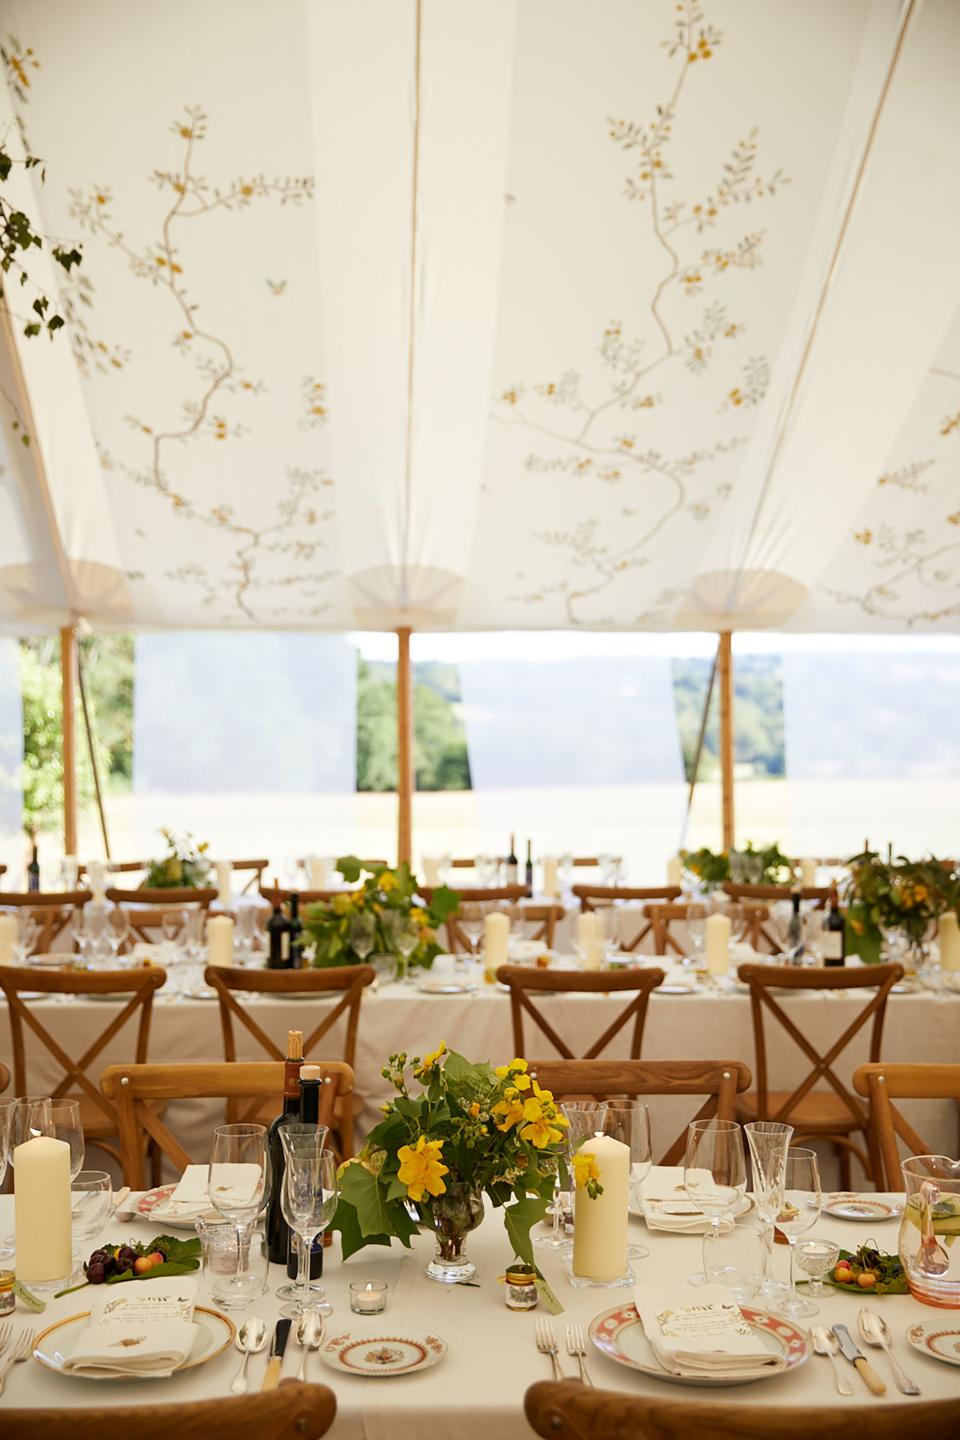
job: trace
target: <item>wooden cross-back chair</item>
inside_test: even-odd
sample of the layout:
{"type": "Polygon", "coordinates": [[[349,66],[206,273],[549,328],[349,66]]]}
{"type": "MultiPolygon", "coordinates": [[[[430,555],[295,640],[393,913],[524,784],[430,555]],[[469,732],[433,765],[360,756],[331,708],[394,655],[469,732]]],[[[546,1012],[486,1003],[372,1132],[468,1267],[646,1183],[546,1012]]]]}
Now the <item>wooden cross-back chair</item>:
{"type": "MultiPolygon", "coordinates": [[[[815,1406],[744,1405],[701,1398],[677,1400],[594,1388],[573,1380],[538,1381],[525,1392],[524,1411],[535,1434],[545,1440],[690,1440],[694,1435],[706,1440],[848,1440],[851,1434],[869,1435],[870,1440],[902,1440],[906,1406],[890,1404],[815,1406]]],[[[909,1404],[909,1429],[926,1440],[955,1440],[960,1424],[960,1397],[918,1402],[909,1404]]]]}
{"type": "MultiPolygon", "coordinates": [[[[448,952],[474,954],[474,948],[461,924],[463,908],[473,905],[501,905],[512,910],[523,900],[530,896],[530,889],[522,884],[487,887],[457,887],[459,902],[458,910],[449,915],[444,923],[448,952]]],[[[418,892],[428,905],[432,902],[436,887],[420,886],[418,892]]],[[[477,943],[477,950],[482,944],[482,938],[477,943]]]]}
{"type": "MultiPolygon", "coordinates": [[[[269,1106],[275,1116],[283,1101],[284,1067],[280,1061],[228,1062],[110,1065],[100,1075],[101,1092],[116,1110],[124,1181],[134,1189],[144,1188],[144,1140],[150,1141],[172,1164],[179,1173],[193,1160],[162,1119],[157,1107],[175,1100],[221,1099],[236,1106],[243,1100],[255,1100],[261,1108],[269,1106]]],[[[316,1062],[321,1070],[320,1123],[333,1127],[337,1100],[349,1097],[353,1087],[353,1070],[341,1061],[316,1062]]]]}
{"type": "Polygon", "coordinates": [[[64,1072],[56,1087],[46,1087],[51,1098],[78,1099],[85,1142],[119,1160],[121,1154],[110,1138],[119,1134],[117,1114],[89,1075],[90,1068],[121,1029],[136,1017],[137,1029],[133,1053],[138,1062],[147,1061],[153,997],[166,981],[165,971],[155,967],[141,970],[79,971],[0,966],[0,990],[8,1001],[15,1093],[28,1094],[25,1034],[29,1031],[64,1072]],[[82,996],[115,995],[127,1001],[78,1059],[73,1059],[43,1024],[36,1009],[22,999],[21,992],[82,996]]]}
{"type": "MultiPolygon", "coordinates": [[[[0,892],[0,909],[28,910],[38,925],[38,938],[30,953],[49,953],[55,941],[70,924],[76,911],[80,910],[93,897],[87,889],[65,892],[0,892]]],[[[71,936],[70,951],[74,947],[71,936]]]]}
{"type": "Polygon", "coordinates": [[[122,906],[127,916],[132,934],[141,940],[148,942],[155,938],[164,913],[188,909],[208,911],[211,903],[217,899],[218,892],[215,887],[180,887],[140,888],[131,890],[109,887],[106,892],[107,899],[117,905],[122,906]]]}
{"type": "MultiPolygon", "coordinates": [[[[739,1061],[601,1060],[567,1060],[551,1061],[529,1060],[529,1073],[558,1100],[588,1098],[600,1100],[628,1097],[689,1095],[707,1097],[693,1120],[711,1119],[735,1120],[736,1096],[748,1090],[752,1079],[749,1067],[739,1061]]],[[[682,1131],[663,1154],[657,1164],[674,1165],[682,1163],[686,1142],[687,1126],[682,1131]]]]}
{"type": "MultiPolygon", "coordinates": [[[[112,874],[130,874],[141,871],[148,871],[152,862],[145,860],[133,860],[120,862],[113,860],[105,860],[103,863],[106,870],[112,874]]],[[[80,863],[77,873],[81,876],[87,875],[89,871],[89,864],[80,863]]]]}
{"type": "Polygon", "coordinates": [[[542,904],[520,904],[510,914],[511,923],[528,927],[524,939],[536,943],[541,943],[547,948],[552,948],[554,941],[556,927],[564,918],[564,909],[562,905],[546,903],[542,904]]]}
{"type": "MultiPolygon", "coordinates": [[[[651,902],[663,904],[674,902],[682,895],[680,886],[627,887],[588,885],[578,885],[572,886],[572,893],[579,902],[581,911],[599,911],[618,902],[646,903],[651,902]]],[[[628,941],[619,941],[620,949],[628,953],[634,951],[653,930],[652,921],[640,910],[640,926],[636,934],[628,941]]]]}
{"type": "Polygon", "coordinates": [[[510,992],[514,1053],[519,1056],[529,1053],[531,1047],[524,1043],[524,1018],[525,1014],[561,1056],[569,1060],[580,1058],[592,1060],[599,1056],[629,1021],[633,1021],[630,1045],[630,1058],[636,1060],[639,1056],[650,993],[663,981],[664,972],[658,968],[636,968],[608,972],[544,970],[533,967],[505,965],[496,970],[497,979],[508,987],[510,992]],[[543,1013],[533,1002],[532,996],[579,994],[623,994],[626,1002],[620,1012],[581,1057],[576,1056],[543,1013]]]}
{"type": "Polygon", "coordinates": [[[735,901],[751,900],[765,902],[790,901],[795,891],[799,890],[801,900],[814,902],[817,909],[825,909],[831,892],[831,887],[796,887],[767,884],[757,884],[737,883],[728,881],[723,883],[722,890],[735,901]]]}
{"type": "Polygon", "coordinates": [[[0,1095],[9,1087],[11,1075],[8,1067],[0,1061],[0,1095]]]}
{"type": "Polygon", "coordinates": [[[839,1158],[842,1189],[850,1189],[850,1153],[857,1155],[867,1177],[873,1174],[867,1151],[850,1137],[858,1133],[867,1141],[868,1119],[866,1110],[837,1075],[833,1065],[857,1034],[871,1021],[869,1060],[879,1062],[887,1000],[893,985],[903,977],[903,967],[897,964],[845,968],[833,967],[806,968],[747,963],[738,968],[739,979],[749,986],[756,1058],[757,1091],[738,1097],[737,1118],[742,1121],[769,1120],[793,1124],[795,1145],[812,1138],[830,1141],[839,1158]],[[873,990],[872,997],[822,1054],[782,1007],[772,992],[778,990],[873,990]],[[791,1092],[769,1090],[765,1026],[766,1011],[786,1032],[812,1064],[809,1073],[791,1092]],[[829,1090],[815,1089],[819,1081],[827,1081],[829,1090]]]}
{"type": "Polygon", "coordinates": [[[271,906],[284,906],[293,894],[297,894],[302,912],[303,907],[309,904],[323,902],[329,904],[336,896],[353,893],[344,887],[329,889],[310,889],[300,890],[295,887],[261,887],[260,894],[271,906]]]}
{"type": "Polygon", "coordinates": [[[679,943],[671,931],[671,925],[681,923],[685,924],[692,918],[705,919],[709,912],[709,908],[701,903],[691,902],[671,902],[673,903],[644,904],[642,913],[650,921],[655,954],[662,956],[670,951],[682,956],[688,953],[688,949],[679,943]]]}
{"type": "MultiPolygon", "coordinates": [[[[311,1031],[304,1036],[303,1055],[308,1060],[316,1047],[343,1017],[346,1029],[339,1059],[353,1070],[363,991],[377,978],[371,965],[347,965],[322,969],[298,970],[254,970],[223,967],[208,967],[205,973],[206,983],[216,992],[219,1002],[225,1060],[232,1063],[237,1059],[234,1021],[238,1022],[272,1060],[284,1060],[284,1053],[258,1023],[251,1011],[240,1004],[237,997],[246,994],[299,997],[307,1004],[314,1000],[330,999],[336,1003],[323,1009],[322,1017],[311,1031]]],[[[355,1115],[363,1104],[360,1096],[352,1095],[350,1101],[339,1108],[336,1121],[341,1157],[345,1159],[353,1155],[355,1115]]],[[[235,1101],[228,1105],[228,1121],[262,1121],[265,1113],[263,1104],[254,1104],[243,1114],[235,1101]]]]}
{"type": "Polygon", "coordinates": [[[262,883],[262,877],[269,864],[269,858],[262,859],[243,859],[230,861],[233,872],[252,872],[243,887],[240,893],[246,894],[255,887],[259,889],[262,883]]]}
{"type": "Polygon", "coordinates": [[[859,1066],[852,1077],[854,1090],[869,1101],[870,1126],[869,1139],[878,1190],[899,1191],[903,1189],[898,1138],[903,1140],[908,1155],[928,1155],[936,1152],[917,1132],[894,1105],[892,1100],[952,1100],[960,1103],[960,1063],[873,1063],[859,1066]]]}
{"type": "Polygon", "coordinates": [[[317,1440],[328,1432],[336,1413],[336,1396],[327,1385],[284,1380],[280,1387],[243,1396],[150,1404],[107,1405],[97,1408],[3,1409],[4,1440],[101,1440],[108,1434],[145,1440],[239,1440],[255,1436],[259,1440],[317,1440]]]}

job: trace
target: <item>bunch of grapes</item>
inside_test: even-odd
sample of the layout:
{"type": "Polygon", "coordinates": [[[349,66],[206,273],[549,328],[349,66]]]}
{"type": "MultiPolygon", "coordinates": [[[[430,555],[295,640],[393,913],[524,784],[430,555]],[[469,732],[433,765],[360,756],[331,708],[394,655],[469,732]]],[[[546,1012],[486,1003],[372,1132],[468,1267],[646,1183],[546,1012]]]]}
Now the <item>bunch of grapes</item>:
{"type": "Polygon", "coordinates": [[[132,1272],[140,1274],[165,1261],[166,1257],[161,1251],[153,1251],[147,1256],[142,1253],[142,1247],[134,1248],[128,1244],[115,1247],[107,1247],[94,1250],[84,1268],[87,1281],[91,1284],[102,1284],[115,1275],[121,1275],[132,1272]]]}

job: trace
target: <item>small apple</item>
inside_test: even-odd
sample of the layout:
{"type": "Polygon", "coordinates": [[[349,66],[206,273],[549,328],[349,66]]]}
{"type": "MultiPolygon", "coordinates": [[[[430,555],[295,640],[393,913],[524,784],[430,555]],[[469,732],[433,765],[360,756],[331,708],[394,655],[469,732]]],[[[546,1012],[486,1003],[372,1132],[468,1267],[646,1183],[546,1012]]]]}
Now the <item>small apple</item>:
{"type": "Polygon", "coordinates": [[[857,1282],[860,1288],[865,1289],[872,1289],[876,1286],[877,1277],[874,1272],[864,1271],[858,1277],[857,1282]]]}
{"type": "Polygon", "coordinates": [[[147,1258],[152,1268],[153,1267],[165,1263],[166,1256],[158,1250],[151,1253],[147,1258]]]}
{"type": "Polygon", "coordinates": [[[150,1257],[142,1256],[134,1261],[133,1268],[135,1275],[142,1275],[150,1271],[153,1267],[153,1263],[150,1257]]]}

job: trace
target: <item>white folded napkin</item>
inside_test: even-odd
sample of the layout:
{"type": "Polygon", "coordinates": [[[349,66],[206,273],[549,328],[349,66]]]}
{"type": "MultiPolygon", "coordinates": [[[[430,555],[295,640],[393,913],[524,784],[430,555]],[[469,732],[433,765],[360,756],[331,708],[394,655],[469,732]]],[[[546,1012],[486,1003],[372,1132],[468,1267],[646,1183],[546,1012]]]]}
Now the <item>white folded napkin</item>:
{"type": "MultiPolygon", "coordinates": [[[[677,1166],[653,1166],[640,1186],[639,1203],[648,1229],[683,1234],[703,1234],[710,1226],[710,1222],[696,1204],[686,1196],[683,1167],[677,1166]]],[[[723,1216],[720,1223],[721,1233],[726,1233],[733,1227],[734,1219],[730,1216],[723,1216]]]]}
{"type": "Polygon", "coordinates": [[[747,1379],[785,1368],[785,1357],[767,1349],[744,1320],[739,1306],[731,1300],[729,1291],[718,1285],[707,1285],[699,1288],[695,1300],[679,1293],[675,1287],[635,1287],[634,1300],[647,1339],[659,1363],[671,1374],[690,1377],[734,1376],[747,1379]]]}
{"type": "MultiPolygon", "coordinates": [[[[157,1212],[188,1218],[204,1215],[214,1209],[209,1190],[210,1167],[205,1164],[191,1164],[186,1167],[174,1192],[157,1212]]],[[[216,1168],[216,1185],[219,1192],[225,1199],[232,1194],[243,1199],[252,1195],[260,1181],[260,1167],[252,1164],[218,1164],[216,1168]]]]}
{"type": "Polygon", "coordinates": [[[94,1297],[89,1321],[77,1338],[70,1355],[65,1358],[62,1368],[69,1373],[88,1375],[139,1375],[160,1377],[173,1373],[190,1355],[199,1330],[193,1318],[197,1281],[188,1278],[171,1277],[104,1288],[94,1297]]]}

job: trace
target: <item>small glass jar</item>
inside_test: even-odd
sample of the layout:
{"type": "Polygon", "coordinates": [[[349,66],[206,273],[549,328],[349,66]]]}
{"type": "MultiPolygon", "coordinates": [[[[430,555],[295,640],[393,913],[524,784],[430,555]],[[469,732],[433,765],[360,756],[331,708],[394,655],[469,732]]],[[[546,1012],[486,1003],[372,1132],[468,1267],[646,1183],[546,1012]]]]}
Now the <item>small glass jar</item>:
{"type": "Polygon", "coordinates": [[[350,1304],[352,1312],[360,1314],[379,1314],[385,1310],[387,1301],[388,1283],[380,1280],[350,1282],[350,1304]]]}
{"type": "Polygon", "coordinates": [[[0,1316],[5,1316],[14,1312],[16,1301],[14,1286],[15,1276],[12,1270],[0,1269],[0,1316]]]}
{"type": "Polygon", "coordinates": [[[518,1262],[509,1267],[505,1275],[505,1303],[511,1310],[529,1310],[537,1307],[539,1298],[537,1289],[535,1269],[531,1266],[518,1262]]]}

